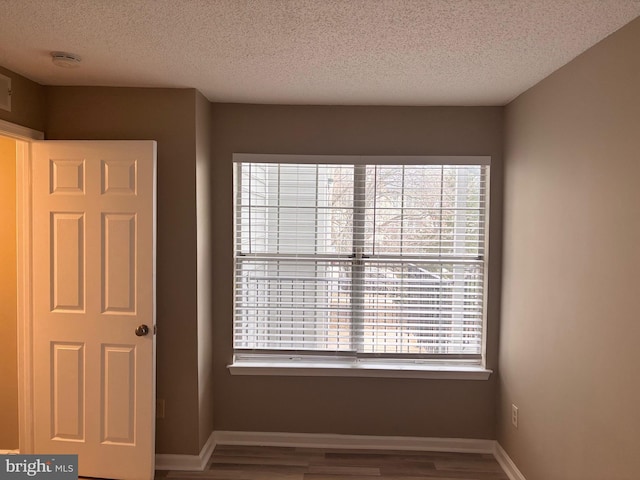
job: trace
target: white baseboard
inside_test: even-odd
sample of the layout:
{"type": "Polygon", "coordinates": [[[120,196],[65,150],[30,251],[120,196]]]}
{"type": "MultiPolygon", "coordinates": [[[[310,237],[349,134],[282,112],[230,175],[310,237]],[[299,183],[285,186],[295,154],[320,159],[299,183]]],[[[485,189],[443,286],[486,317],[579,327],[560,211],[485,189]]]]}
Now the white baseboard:
{"type": "Polygon", "coordinates": [[[475,439],[409,437],[325,434],[261,432],[217,431],[215,439],[217,445],[250,445],[296,447],[344,449],[399,450],[434,451],[472,453],[494,453],[494,440],[475,439]]]}
{"type": "Polygon", "coordinates": [[[494,456],[509,478],[511,480],[526,480],[525,476],[522,474],[513,461],[499,443],[496,440],[495,447],[494,456]]]}
{"type": "Polygon", "coordinates": [[[203,471],[206,467],[216,446],[216,432],[212,432],[207,441],[200,451],[199,455],[158,454],[155,457],[155,468],[158,470],[172,470],[195,471],[203,471]]]}

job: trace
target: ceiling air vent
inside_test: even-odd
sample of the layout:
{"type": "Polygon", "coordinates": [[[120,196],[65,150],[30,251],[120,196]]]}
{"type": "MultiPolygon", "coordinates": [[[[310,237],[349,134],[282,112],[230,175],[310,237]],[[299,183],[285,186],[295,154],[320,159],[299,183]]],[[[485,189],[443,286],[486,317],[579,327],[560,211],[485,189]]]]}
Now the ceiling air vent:
{"type": "Polygon", "coordinates": [[[0,74],[0,108],[7,111],[11,111],[11,78],[0,74]]]}

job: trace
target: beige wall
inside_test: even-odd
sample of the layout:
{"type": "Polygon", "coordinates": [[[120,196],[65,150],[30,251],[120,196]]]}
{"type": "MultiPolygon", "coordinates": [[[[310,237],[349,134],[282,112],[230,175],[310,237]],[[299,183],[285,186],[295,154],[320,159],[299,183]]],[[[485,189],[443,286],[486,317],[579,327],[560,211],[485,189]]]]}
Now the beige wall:
{"type": "Polygon", "coordinates": [[[158,347],[157,358],[157,396],[166,400],[166,417],[157,422],[157,453],[194,454],[199,453],[199,424],[196,239],[196,91],[191,89],[162,89],[75,87],[46,87],[47,103],[46,135],[48,139],[152,139],[158,142],[158,183],[157,300],[158,347]]]}
{"type": "MultiPolygon", "coordinates": [[[[18,397],[17,374],[17,309],[16,280],[16,144],[14,140],[0,138],[0,327],[0,381],[2,385],[0,389],[0,449],[18,449],[18,397]]],[[[10,77],[12,81],[12,112],[0,109],[0,119],[41,131],[44,131],[44,118],[45,102],[44,87],[0,66],[0,74],[10,77]]]]}
{"type": "Polygon", "coordinates": [[[226,367],[232,361],[232,238],[232,153],[380,154],[399,155],[436,154],[449,155],[489,155],[493,156],[492,181],[491,281],[489,295],[488,363],[491,368],[496,366],[500,284],[502,108],[437,108],[281,106],[214,104],[212,137],[214,157],[213,194],[215,233],[213,239],[214,301],[214,403],[215,425],[218,430],[302,432],[319,432],[353,434],[495,438],[495,376],[488,381],[440,381],[416,379],[264,377],[231,377],[226,367]]]}
{"type": "Polygon", "coordinates": [[[502,324],[500,344],[500,405],[498,439],[529,480],[628,480],[640,478],[640,318],[640,121],[640,19],[636,20],[565,66],[520,97],[507,107],[505,159],[505,219],[502,324]],[[509,418],[510,403],[519,404],[519,429],[512,428],[509,418]]]}
{"type": "Polygon", "coordinates": [[[213,419],[213,336],[211,291],[212,287],[212,271],[211,240],[213,233],[211,202],[211,104],[201,93],[196,92],[196,179],[197,255],[197,275],[198,361],[199,448],[203,447],[214,428],[213,419]]]}
{"type": "Polygon", "coordinates": [[[12,82],[12,99],[11,97],[12,106],[11,113],[0,108],[0,119],[41,131],[44,131],[45,105],[45,91],[44,87],[18,74],[0,66],[0,74],[10,77],[12,82]]]}
{"type": "Polygon", "coordinates": [[[18,449],[18,404],[17,381],[17,333],[16,258],[16,141],[0,136],[0,300],[0,449],[18,449]]]}

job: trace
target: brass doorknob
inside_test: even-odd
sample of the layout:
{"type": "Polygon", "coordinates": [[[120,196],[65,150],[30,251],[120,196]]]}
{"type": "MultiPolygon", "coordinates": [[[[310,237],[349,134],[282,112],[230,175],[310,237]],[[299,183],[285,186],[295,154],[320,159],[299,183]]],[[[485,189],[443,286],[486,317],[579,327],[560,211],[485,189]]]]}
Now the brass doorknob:
{"type": "Polygon", "coordinates": [[[135,330],[135,334],[138,336],[146,336],[149,332],[149,328],[147,325],[143,324],[141,325],[139,325],[135,330]]]}

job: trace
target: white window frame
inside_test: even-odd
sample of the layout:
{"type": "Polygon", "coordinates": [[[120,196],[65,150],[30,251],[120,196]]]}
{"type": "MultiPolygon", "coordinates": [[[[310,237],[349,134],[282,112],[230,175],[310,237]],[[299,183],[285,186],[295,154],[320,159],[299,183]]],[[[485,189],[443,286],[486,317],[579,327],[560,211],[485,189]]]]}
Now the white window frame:
{"type": "MultiPolygon", "coordinates": [[[[475,380],[487,380],[493,371],[486,368],[487,293],[489,256],[489,207],[490,175],[487,167],[486,198],[485,202],[484,277],[485,283],[483,303],[482,342],[481,364],[472,365],[454,360],[448,361],[424,359],[355,358],[350,356],[313,354],[298,355],[294,353],[270,354],[235,353],[232,364],[228,365],[231,375],[317,376],[380,377],[475,380]]],[[[363,156],[341,155],[294,155],[233,153],[234,166],[238,163],[336,164],[363,165],[480,165],[490,167],[492,157],[486,156],[363,156]]],[[[235,197],[233,209],[237,208],[235,197]]],[[[236,238],[234,230],[234,252],[236,238]]]]}

